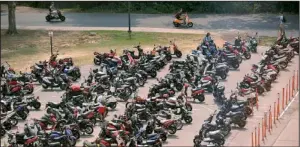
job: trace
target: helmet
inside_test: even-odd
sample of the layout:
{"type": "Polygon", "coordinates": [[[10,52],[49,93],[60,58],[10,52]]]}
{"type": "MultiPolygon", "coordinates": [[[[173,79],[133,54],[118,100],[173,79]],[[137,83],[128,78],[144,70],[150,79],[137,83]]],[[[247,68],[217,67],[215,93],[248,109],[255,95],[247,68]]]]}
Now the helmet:
{"type": "Polygon", "coordinates": [[[209,31],[206,35],[206,36],[210,36],[210,35],[209,31]]]}

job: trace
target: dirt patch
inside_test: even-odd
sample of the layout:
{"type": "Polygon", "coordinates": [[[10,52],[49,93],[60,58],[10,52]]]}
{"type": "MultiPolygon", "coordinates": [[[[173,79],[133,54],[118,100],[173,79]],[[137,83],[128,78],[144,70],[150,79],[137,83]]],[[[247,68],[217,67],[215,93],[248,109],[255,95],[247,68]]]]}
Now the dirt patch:
{"type": "MultiPolygon", "coordinates": [[[[34,8],[25,6],[17,6],[16,9],[16,13],[46,13],[49,12],[45,9],[34,8]]],[[[8,7],[7,4],[1,4],[1,12],[6,12],[8,11],[8,7]]]]}

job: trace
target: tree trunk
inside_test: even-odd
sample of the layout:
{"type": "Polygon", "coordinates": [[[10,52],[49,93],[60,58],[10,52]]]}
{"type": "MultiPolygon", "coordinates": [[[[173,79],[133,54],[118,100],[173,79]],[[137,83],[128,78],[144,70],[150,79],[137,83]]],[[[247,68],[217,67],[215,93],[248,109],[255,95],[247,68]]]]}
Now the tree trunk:
{"type": "Polygon", "coordinates": [[[17,34],[16,24],[15,11],[16,7],[16,3],[13,1],[9,1],[8,4],[8,9],[9,13],[8,15],[9,27],[7,33],[8,34],[13,34],[11,35],[16,34],[17,34]]]}

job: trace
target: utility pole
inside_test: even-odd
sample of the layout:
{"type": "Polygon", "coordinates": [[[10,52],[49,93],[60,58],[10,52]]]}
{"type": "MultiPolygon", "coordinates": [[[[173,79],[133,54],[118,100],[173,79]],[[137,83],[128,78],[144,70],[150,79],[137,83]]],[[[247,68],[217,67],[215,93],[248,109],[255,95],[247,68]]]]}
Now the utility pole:
{"type": "Polygon", "coordinates": [[[51,53],[51,57],[53,54],[53,42],[52,44],[53,32],[51,31],[47,34],[49,34],[50,39],[51,53]]]}
{"type": "Polygon", "coordinates": [[[128,30],[130,40],[131,38],[131,22],[130,9],[131,2],[129,0],[128,2],[128,30]]]}

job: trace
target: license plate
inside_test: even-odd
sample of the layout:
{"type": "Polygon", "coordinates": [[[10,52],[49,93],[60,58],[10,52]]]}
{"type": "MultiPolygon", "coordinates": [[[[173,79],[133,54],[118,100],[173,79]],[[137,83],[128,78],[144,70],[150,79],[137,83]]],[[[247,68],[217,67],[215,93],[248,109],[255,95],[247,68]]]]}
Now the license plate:
{"type": "Polygon", "coordinates": [[[174,87],[174,84],[172,82],[171,87],[174,87]]]}
{"type": "Polygon", "coordinates": [[[115,87],[111,86],[113,87],[110,87],[110,91],[113,92],[115,91],[115,87]]]}

